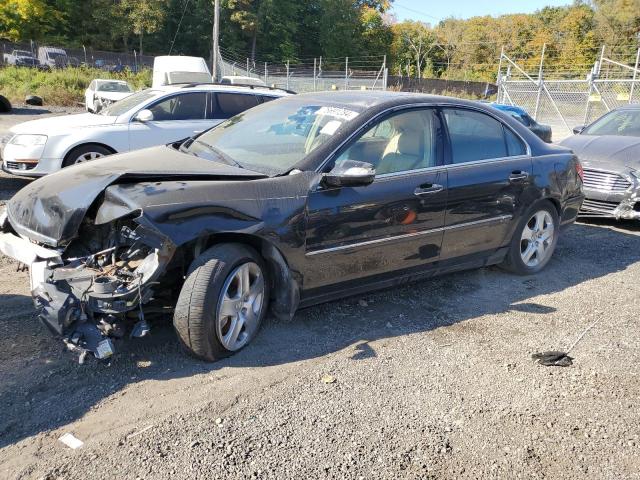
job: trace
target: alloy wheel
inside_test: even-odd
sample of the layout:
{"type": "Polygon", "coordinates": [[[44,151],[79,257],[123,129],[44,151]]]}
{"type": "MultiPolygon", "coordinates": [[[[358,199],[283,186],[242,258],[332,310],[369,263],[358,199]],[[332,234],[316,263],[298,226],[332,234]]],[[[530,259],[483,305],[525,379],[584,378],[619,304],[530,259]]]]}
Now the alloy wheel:
{"type": "Polygon", "coordinates": [[[85,152],[80,155],[75,159],[74,164],[82,163],[88,161],[94,160],[98,158],[100,158],[104,156],[102,153],[98,152],[85,152]]]}
{"type": "Polygon", "coordinates": [[[218,304],[216,327],[218,339],[227,350],[236,351],[243,347],[251,338],[258,327],[264,301],[265,281],[260,267],[255,262],[248,262],[239,266],[231,272],[224,284],[218,304]]]}
{"type": "Polygon", "coordinates": [[[520,244],[520,252],[523,263],[529,267],[535,267],[546,261],[553,251],[553,247],[555,226],[551,214],[545,210],[540,210],[531,217],[525,226],[522,233],[520,244]]]}

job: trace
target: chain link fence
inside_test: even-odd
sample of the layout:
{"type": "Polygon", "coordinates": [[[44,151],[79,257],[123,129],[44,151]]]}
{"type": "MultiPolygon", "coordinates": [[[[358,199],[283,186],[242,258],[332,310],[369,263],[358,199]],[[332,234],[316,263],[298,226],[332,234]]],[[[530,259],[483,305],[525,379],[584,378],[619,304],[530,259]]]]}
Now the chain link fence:
{"type": "Polygon", "coordinates": [[[221,49],[219,60],[219,76],[243,76],[261,79],[266,85],[294,91],[298,93],[332,90],[385,90],[387,86],[388,71],[385,56],[360,58],[325,59],[321,57],[293,62],[281,63],[255,62],[228,51],[221,49]]]}
{"type": "Polygon", "coordinates": [[[553,141],[559,141],[571,135],[574,127],[589,124],[604,114],[616,108],[633,103],[640,103],[640,48],[635,56],[635,63],[627,64],[605,56],[604,46],[599,57],[590,71],[582,74],[576,72],[573,79],[562,79],[546,78],[544,66],[544,52],[541,59],[540,68],[536,73],[528,73],[518,63],[503,52],[501,56],[498,77],[498,102],[522,107],[540,123],[548,124],[553,128],[553,141]]]}
{"type": "Polygon", "coordinates": [[[153,67],[154,56],[144,55],[138,55],[135,50],[129,53],[101,51],[86,47],[76,48],[63,47],[52,45],[40,45],[34,42],[26,43],[15,43],[2,41],[0,45],[1,51],[0,66],[15,64],[10,55],[16,50],[28,53],[37,60],[33,66],[41,68],[54,68],[85,67],[96,68],[112,72],[117,72],[126,69],[135,72],[153,67]],[[63,53],[50,58],[45,57],[45,49],[54,49],[63,53]]]}

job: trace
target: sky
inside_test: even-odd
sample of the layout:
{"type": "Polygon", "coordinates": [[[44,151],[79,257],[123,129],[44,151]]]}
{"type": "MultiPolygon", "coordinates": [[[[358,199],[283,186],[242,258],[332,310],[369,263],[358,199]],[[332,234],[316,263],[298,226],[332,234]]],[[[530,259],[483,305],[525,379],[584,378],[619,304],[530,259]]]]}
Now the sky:
{"type": "Polygon", "coordinates": [[[511,13],[530,13],[547,6],[560,6],[571,4],[572,0],[395,0],[392,11],[400,21],[405,20],[416,20],[434,24],[447,17],[466,18],[482,15],[489,15],[496,16],[511,13]]]}

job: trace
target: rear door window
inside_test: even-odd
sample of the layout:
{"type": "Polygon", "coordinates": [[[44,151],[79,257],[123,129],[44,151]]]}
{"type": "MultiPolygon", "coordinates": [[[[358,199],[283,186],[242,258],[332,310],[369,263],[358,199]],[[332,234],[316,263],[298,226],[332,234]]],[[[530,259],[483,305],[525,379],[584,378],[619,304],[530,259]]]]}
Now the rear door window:
{"type": "Polygon", "coordinates": [[[452,163],[456,164],[489,159],[501,158],[509,156],[503,125],[498,121],[489,115],[472,110],[452,108],[444,108],[443,112],[447,125],[451,145],[452,163]]]}
{"type": "Polygon", "coordinates": [[[258,100],[256,96],[252,94],[224,93],[216,93],[217,102],[213,114],[213,118],[218,119],[228,119],[253,107],[258,105],[258,100]]]}

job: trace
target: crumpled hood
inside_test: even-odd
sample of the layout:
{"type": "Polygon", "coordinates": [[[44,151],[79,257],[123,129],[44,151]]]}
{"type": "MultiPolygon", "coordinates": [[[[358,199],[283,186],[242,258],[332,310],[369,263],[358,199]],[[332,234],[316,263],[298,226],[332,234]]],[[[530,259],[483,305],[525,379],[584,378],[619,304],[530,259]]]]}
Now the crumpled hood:
{"type": "Polygon", "coordinates": [[[179,152],[169,146],[161,146],[108,157],[67,168],[32,182],[19,191],[7,204],[7,214],[12,227],[22,236],[55,247],[67,245],[75,236],[89,208],[108,186],[117,183],[134,183],[140,181],[185,180],[247,180],[266,177],[263,174],[200,158],[179,152]]]}
{"type": "Polygon", "coordinates": [[[630,169],[640,170],[640,137],[620,136],[602,136],[576,135],[563,140],[560,145],[571,148],[585,167],[598,168],[614,171],[626,171],[630,169]]]}
{"type": "Polygon", "coordinates": [[[57,116],[33,120],[18,124],[10,129],[11,133],[16,134],[40,134],[51,135],[60,132],[64,132],[68,133],[70,129],[79,128],[86,128],[114,124],[118,117],[114,116],[107,116],[88,113],[80,114],[57,116]]]}

